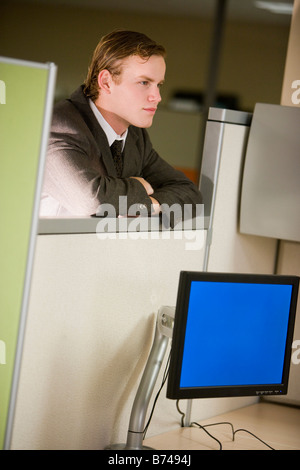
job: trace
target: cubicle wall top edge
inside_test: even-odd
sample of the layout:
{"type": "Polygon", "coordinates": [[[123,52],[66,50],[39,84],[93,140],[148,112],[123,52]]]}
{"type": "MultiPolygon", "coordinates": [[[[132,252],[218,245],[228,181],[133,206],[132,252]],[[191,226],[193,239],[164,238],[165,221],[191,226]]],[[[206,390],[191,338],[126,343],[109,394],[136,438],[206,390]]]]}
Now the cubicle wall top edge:
{"type": "Polygon", "coordinates": [[[227,109],[211,107],[208,114],[208,121],[213,121],[232,124],[250,126],[252,119],[252,113],[242,111],[227,109]]]}
{"type": "Polygon", "coordinates": [[[42,217],[39,220],[38,231],[38,235],[54,235],[77,234],[85,234],[135,232],[162,232],[166,230],[170,230],[171,232],[189,230],[206,230],[208,227],[208,218],[203,215],[203,220],[201,220],[201,226],[200,228],[195,219],[192,220],[185,225],[183,221],[183,228],[180,223],[172,229],[165,229],[162,226],[159,218],[146,218],[142,220],[139,229],[137,230],[135,222],[136,219],[128,218],[117,219],[111,218],[112,219],[89,216],[85,217],[54,218],[42,217]]]}
{"type": "Polygon", "coordinates": [[[12,58],[3,56],[0,56],[0,62],[15,65],[25,66],[35,68],[48,69],[52,67],[56,67],[54,63],[52,62],[42,63],[29,61],[21,59],[12,58]]]}

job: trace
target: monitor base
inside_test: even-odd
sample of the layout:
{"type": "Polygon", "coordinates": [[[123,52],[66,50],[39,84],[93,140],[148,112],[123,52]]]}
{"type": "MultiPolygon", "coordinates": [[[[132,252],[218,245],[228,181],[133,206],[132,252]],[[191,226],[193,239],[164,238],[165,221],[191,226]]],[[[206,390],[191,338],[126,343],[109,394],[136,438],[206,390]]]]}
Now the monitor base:
{"type": "Polygon", "coordinates": [[[152,448],[151,447],[142,445],[142,446],[138,448],[134,448],[126,447],[128,446],[124,443],[119,443],[121,444],[113,444],[109,446],[106,447],[105,450],[156,450],[152,448]]]}

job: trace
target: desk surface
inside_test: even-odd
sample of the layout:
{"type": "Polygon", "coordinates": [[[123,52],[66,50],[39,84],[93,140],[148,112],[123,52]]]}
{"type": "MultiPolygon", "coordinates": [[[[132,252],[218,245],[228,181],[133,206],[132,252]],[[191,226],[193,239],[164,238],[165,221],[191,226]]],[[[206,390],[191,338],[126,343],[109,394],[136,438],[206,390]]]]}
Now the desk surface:
{"type": "MultiPolygon", "coordinates": [[[[264,402],[242,408],[205,420],[199,424],[203,425],[224,422],[231,422],[235,430],[242,428],[254,434],[276,450],[300,450],[300,408],[264,402]]],[[[156,436],[149,438],[144,441],[145,445],[158,450],[218,450],[220,447],[216,441],[207,435],[205,431],[197,427],[190,427],[188,428],[181,428],[156,436]]],[[[232,432],[231,427],[227,424],[206,427],[207,431],[221,442],[223,450],[268,450],[268,447],[251,435],[243,431],[236,433],[234,442],[232,439],[232,432]]]]}

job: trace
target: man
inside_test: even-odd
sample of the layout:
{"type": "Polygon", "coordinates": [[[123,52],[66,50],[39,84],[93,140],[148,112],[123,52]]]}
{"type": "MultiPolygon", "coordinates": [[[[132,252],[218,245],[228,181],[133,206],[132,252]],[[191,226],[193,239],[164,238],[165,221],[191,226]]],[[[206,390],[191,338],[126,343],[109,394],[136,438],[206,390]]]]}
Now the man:
{"type": "Polygon", "coordinates": [[[165,49],[143,34],[130,31],[113,31],[102,38],[95,50],[85,83],[72,94],[70,98],[56,105],[54,109],[41,205],[41,215],[57,216],[69,214],[86,216],[101,212],[101,206],[111,204],[115,209],[117,216],[126,216],[128,209],[135,205],[142,213],[150,215],[163,212],[163,208],[175,204],[182,209],[174,218],[178,221],[184,205],[191,207],[201,203],[200,193],[193,183],[184,175],[162,160],[152,147],[146,128],[150,127],[158,105],[161,100],[160,88],[164,81],[166,67],[165,62],[165,49]],[[115,141],[121,141],[121,153],[114,157],[113,146],[115,141]]]}

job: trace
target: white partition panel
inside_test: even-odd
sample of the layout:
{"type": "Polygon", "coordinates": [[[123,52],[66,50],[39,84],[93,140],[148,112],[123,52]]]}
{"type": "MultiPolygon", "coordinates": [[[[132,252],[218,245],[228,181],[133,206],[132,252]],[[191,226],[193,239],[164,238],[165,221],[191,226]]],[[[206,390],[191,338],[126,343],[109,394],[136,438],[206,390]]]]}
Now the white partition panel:
{"type": "Polygon", "coordinates": [[[268,238],[258,236],[241,234],[239,230],[239,211],[242,174],[251,118],[248,113],[211,108],[206,133],[202,165],[202,172],[200,186],[204,196],[204,205],[209,209],[204,213],[209,219],[206,267],[207,271],[266,273],[273,273],[276,251],[276,241],[268,238]]]}
{"type": "MultiPolygon", "coordinates": [[[[198,231],[199,250],[188,250],[188,245],[196,235],[194,231],[189,233],[179,232],[131,234],[139,239],[122,238],[117,233],[115,239],[99,240],[95,234],[39,235],[38,240],[24,349],[23,365],[16,414],[15,428],[12,445],[14,449],[101,449],[109,444],[126,440],[131,408],[136,390],[151,347],[156,315],[161,305],[175,305],[180,270],[202,270],[205,235],[204,231],[198,231]]],[[[149,436],[180,425],[180,417],[173,401],[167,400],[163,391],[157,406],[149,432],[149,436]]]]}

